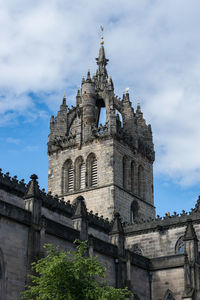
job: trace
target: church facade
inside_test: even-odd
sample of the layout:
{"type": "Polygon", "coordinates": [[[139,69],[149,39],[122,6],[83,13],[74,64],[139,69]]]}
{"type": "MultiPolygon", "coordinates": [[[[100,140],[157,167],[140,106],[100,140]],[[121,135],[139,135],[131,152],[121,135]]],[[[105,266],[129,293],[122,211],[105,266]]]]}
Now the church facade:
{"type": "Polygon", "coordinates": [[[110,285],[117,287],[128,286],[138,300],[200,300],[200,266],[199,251],[200,227],[200,199],[198,199],[195,207],[188,214],[184,211],[180,214],[167,214],[162,218],[155,215],[153,192],[153,164],[155,157],[151,126],[146,124],[140,105],[134,110],[130,101],[128,88],[121,99],[115,94],[113,81],[108,75],[106,67],[108,62],[102,40],[97,60],[97,72],[91,77],[89,70],[86,78],[82,78],[81,89],[77,91],[76,106],[71,108],[67,107],[67,100],[65,94],[56,117],[52,116],[50,122],[50,131],[48,143],[49,166],[48,179],[48,193],[40,189],[36,175],[32,175],[27,185],[15,177],[11,178],[8,173],[4,174],[0,170],[0,300],[13,300],[20,299],[20,294],[28,280],[27,275],[30,271],[32,262],[44,256],[43,244],[50,243],[60,246],[61,249],[70,250],[74,248],[73,241],[77,238],[88,241],[88,250],[90,255],[96,255],[106,270],[106,278],[110,285]],[[100,124],[102,110],[106,112],[104,125],[100,124]]]}

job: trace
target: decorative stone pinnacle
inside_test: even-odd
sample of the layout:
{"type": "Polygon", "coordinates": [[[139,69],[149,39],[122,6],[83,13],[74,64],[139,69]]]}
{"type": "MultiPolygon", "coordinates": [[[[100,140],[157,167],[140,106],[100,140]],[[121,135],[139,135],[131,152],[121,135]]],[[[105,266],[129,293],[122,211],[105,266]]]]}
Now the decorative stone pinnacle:
{"type": "Polygon", "coordinates": [[[196,233],[192,223],[192,220],[190,219],[189,218],[188,222],[184,237],[184,241],[197,239],[196,233]]]}
{"type": "Polygon", "coordinates": [[[63,97],[63,101],[62,105],[66,105],[66,95],[65,91],[63,97]]]}
{"type": "Polygon", "coordinates": [[[115,212],[114,215],[114,219],[112,228],[111,232],[112,234],[114,233],[123,234],[124,231],[122,225],[120,217],[120,214],[117,212],[115,212]]]}
{"type": "Polygon", "coordinates": [[[27,191],[25,197],[25,199],[33,197],[38,197],[36,198],[40,197],[40,192],[37,179],[38,179],[38,176],[36,174],[32,174],[30,177],[31,180],[29,181],[27,191]]]}
{"type": "Polygon", "coordinates": [[[82,80],[82,84],[86,83],[85,82],[85,77],[83,75],[82,80]]]}

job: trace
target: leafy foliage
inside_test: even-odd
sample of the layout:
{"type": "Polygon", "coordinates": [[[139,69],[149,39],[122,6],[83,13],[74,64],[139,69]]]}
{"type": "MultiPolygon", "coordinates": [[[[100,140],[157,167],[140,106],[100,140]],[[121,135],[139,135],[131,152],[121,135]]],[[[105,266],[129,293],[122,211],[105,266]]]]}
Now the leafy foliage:
{"type": "Polygon", "coordinates": [[[128,299],[126,298],[132,294],[126,289],[118,289],[111,287],[105,282],[99,279],[105,277],[105,270],[95,257],[91,257],[87,256],[87,242],[78,242],[77,251],[60,251],[58,247],[55,249],[52,245],[48,244],[44,246],[47,252],[47,256],[32,264],[32,268],[36,275],[30,275],[32,281],[32,285],[28,286],[26,290],[22,293],[22,299],[31,300],[31,299],[44,300],[78,300],[119,300],[128,299]]]}

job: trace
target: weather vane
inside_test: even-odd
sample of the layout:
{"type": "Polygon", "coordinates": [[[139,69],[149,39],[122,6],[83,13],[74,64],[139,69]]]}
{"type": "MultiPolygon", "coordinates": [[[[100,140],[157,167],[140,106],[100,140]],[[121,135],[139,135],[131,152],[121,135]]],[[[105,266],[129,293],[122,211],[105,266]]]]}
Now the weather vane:
{"type": "Polygon", "coordinates": [[[103,45],[104,43],[104,39],[103,34],[104,28],[101,24],[100,28],[101,30],[101,40],[100,44],[103,45]]]}

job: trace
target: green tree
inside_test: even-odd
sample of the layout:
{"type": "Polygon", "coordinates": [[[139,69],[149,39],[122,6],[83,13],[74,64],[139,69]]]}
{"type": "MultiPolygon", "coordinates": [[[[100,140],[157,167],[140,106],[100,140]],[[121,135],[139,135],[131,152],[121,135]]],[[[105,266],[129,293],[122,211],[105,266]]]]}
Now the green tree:
{"type": "Polygon", "coordinates": [[[30,275],[32,281],[32,285],[26,287],[26,289],[22,294],[22,299],[28,300],[32,299],[43,300],[89,300],[120,300],[129,298],[130,295],[132,295],[128,289],[118,289],[111,287],[105,282],[99,279],[105,277],[105,270],[95,257],[91,257],[87,256],[87,242],[76,242],[77,247],[76,251],[62,251],[57,247],[56,249],[50,244],[44,246],[46,250],[47,255],[36,263],[32,263],[32,269],[36,275],[30,275]]]}

